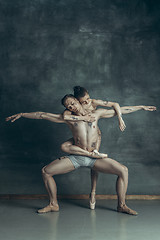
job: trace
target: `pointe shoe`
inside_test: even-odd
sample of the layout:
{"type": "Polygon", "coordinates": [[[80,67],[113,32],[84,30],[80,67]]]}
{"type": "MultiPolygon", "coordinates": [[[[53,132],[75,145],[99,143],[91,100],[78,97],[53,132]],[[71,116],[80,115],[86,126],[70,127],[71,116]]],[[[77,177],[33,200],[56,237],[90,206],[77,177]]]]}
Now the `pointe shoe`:
{"type": "MultiPolygon", "coordinates": [[[[94,203],[92,203],[90,199],[90,209],[93,210],[95,209],[96,201],[96,199],[94,203]]],[[[94,195],[95,198],[95,192],[91,192],[90,197],[91,200],[91,195],[94,195]]]]}
{"type": "Polygon", "coordinates": [[[90,209],[93,210],[95,209],[95,206],[96,202],[92,203],[90,200],[90,209]]]}
{"type": "Polygon", "coordinates": [[[108,157],[108,155],[103,153],[99,153],[96,149],[93,151],[93,156],[99,158],[104,158],[108,157]]]}
{"type": "Polygon", "coordinates": [[[57,203],[57,205],[53,205],[49,204],[49,205],[43,208],[38,210],[37,212],[40,213],[55,212],[58,212],[59,211],[59,207],[57,203]]]}

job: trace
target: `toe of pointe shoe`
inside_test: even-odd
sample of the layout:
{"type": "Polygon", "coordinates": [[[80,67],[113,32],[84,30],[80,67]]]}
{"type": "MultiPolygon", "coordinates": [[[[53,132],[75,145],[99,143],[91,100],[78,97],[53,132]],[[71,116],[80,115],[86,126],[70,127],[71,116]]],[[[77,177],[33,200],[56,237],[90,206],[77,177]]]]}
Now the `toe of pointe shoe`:
{"type": "Polygon", "coordinates": [[[93,210],[95,209],[95,206],[96,202],[92,203],[90,200],[90,209],[93,210]]]}

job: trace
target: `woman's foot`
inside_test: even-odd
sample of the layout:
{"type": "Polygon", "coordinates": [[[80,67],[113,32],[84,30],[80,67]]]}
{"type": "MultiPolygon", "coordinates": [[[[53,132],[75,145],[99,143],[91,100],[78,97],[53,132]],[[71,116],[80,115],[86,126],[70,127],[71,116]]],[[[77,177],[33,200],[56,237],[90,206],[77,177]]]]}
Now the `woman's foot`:
{"type": "Polygon", "coordinates": [[[91,155],[91,157],[96,158],[104,158],[108,157],[108,155],[103,153],[100,153],[96,150],[94,150],[91,155]]]}
{"type": "Polygon", "coordinates": [[[117,211],[119,212],[128,214],[133,215],[137,215],[139,214],[135,211],[127,207],[125,203],[124,205],[120,206],[117,207],[117,211]]]}
{"type": "Polygon", "coordinates": [[[40,213],[54,212],[55,212],[59,211],[59,207],[58,204],[52,204],[50,203],[49,205],[43,208],[38,210],[37,212],[40,213]]]}
{"type": "Polygon", "coordinates": [[[90,209],[93,210],[95,209],[96,199],[95,198],[95,194],[96,194],[94,190],[92,193],[91,191],[90,198],[90,209]]]}

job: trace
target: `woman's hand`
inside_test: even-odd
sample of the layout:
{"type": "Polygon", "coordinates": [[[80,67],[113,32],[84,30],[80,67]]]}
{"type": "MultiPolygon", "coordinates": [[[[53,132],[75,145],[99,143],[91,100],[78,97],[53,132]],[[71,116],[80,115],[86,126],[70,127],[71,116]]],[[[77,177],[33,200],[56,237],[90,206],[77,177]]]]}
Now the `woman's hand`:
{"type": "Polygon", "coordinates": [[[22,113],[18,113],[20,114],[16,114],[6,118],[6,121],[10,121],[13,122],[17,120],[22,117],[22,113]]]}
{"type": "Polygon", "coordinates": [[[88,122],[94,122],[95,121],[95,117],[90,114],[84,116],[83,115],[84,119],[83,121],[88,122]]]}

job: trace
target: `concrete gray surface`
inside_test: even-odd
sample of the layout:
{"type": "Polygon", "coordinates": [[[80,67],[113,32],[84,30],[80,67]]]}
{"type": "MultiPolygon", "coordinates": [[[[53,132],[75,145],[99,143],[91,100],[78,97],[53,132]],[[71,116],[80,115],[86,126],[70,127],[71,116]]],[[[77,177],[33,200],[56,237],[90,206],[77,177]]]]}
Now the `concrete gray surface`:
{"type": "Polygon", "coordinates": [[[43,214],[41,215],[36,213],[36,210],[48,204],[48,200],[0,200],[0,239],[11,240],[72,240],[83,239],[88,240],[90,239],[95,240],[99,239],[100,240],[108,239],[113,240],[117,239],[124,240],[155,240],[159,239],[160,233],[160,201],[156,200],[152,201],[137,200],[127,201],[127,205],[139,212],[139,216],[132,216],[116,212],[116,200],[97,200],[96,210],[90,210],[88,207],[88,200],[64,200],[59,201],[60,208],[59,212],[43,214]]]}

